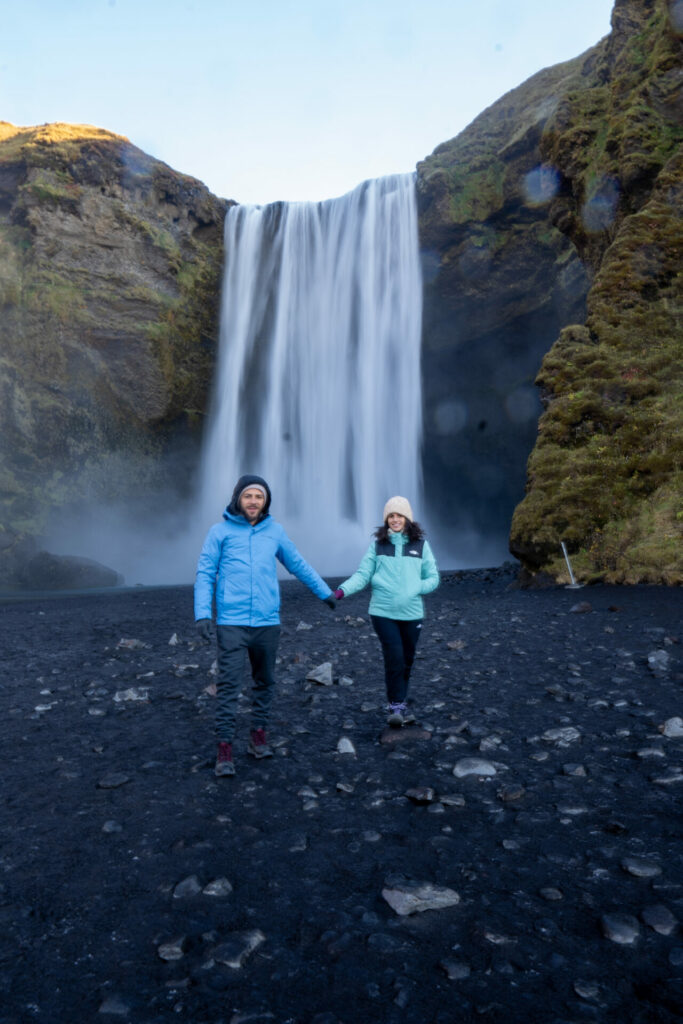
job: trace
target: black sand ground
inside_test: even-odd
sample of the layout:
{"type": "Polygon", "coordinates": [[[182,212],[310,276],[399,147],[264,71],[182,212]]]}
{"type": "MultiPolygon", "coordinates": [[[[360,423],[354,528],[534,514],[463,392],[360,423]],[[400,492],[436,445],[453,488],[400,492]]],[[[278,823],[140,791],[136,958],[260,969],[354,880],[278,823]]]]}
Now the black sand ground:
{"type": "Polygon", "coordinates": [[[683,739],[664,736],[659,727],[683,713],[682,591],[657,588],[510,591],[511,577],[499,572],[447,579],[430,600],[413,686],[416,713],[425,732],[385,736],[379,648],[366,618],[367,595],[346,599],[333,614],[296,582],[284,584],[281,683],[270,734],[279,745],[273,760],[256,762],[246,756],[248,714],[241,715],[234,779],[214,779],[210,648],[195,646],[190,587],[1,602],[3,645],[1,738],[3,759],[0,886],[0,1022],[228,1022],[319,1024],[371,1022],[673,1022],[683,1018],[683,882],[680,809],[683,792],[683,739]],[[381,895],[403,878],[452,889],[461,897],[457,906],[401,917],[381,895]],[[452,768],[466,756],[492,762],[496,776],[456,778],[452,768]],[[329,687],[304,682],[309,668],[330,660],[335,678],[350,677],[329,687]],[[420,786],[435,791],[422,805],[404,794],[420,786]],[[222,878],[233,890],[214,896],[201,890],[222,878]],[[239,967],[228,965],[251,943],[260,943],[239,967]],[[660,676],[647,663],[656,650],[666,664],[660,676]],[[351,740],[356,754],[336,752],[342,736],[351,740]],[[589,601],[592,611],[571,612],[578,601],[589,601]]]}

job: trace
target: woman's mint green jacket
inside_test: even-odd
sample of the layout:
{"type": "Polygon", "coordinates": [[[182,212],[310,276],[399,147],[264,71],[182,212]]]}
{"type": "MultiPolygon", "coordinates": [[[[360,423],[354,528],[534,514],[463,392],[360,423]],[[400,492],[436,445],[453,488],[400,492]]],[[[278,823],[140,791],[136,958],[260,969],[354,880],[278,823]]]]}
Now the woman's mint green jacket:
{"type": "Polygon", "coordinates": [[[415,620],[424,618],[424,607],[422,596],[435,590],[440,582],[439,572],[431,548],[426,540],[415,543],[409,542],[406,535],[389,532],[389,541],[383,544],[372,542],[355,573],[339,586],[346,597],[363,590],[370,583],[372,591],[369,614],[399,620],[415,620]]]}

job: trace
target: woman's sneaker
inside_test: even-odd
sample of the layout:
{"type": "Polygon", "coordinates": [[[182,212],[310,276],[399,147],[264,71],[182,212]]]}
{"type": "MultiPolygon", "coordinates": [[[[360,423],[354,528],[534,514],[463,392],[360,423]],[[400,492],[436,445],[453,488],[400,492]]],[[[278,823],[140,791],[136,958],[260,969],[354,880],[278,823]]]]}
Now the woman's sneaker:
{"type": "Polygon", "coordinates": [[[235,774],[235,769],[232,757],[232,747],[230,743],[222,741],[218,743],[218,749],[214,772],[217,777],[230,776],[235,774]]]}
{"type": "Polygon", "coordinates": [[[405,703],[390,703],[387,708],[388,716],[388,725],[395,728],[399,728],[405,724],[406,720],[406,715],[407,709],[405,703]]]}
{"type": "Polygon", "coordinates": [[[251,732],[250,739],[248,745],[248,752],[254,757],[258,758],[273,757],[273,751],[266,741],[265,731],[262,727],[251,732]]]}

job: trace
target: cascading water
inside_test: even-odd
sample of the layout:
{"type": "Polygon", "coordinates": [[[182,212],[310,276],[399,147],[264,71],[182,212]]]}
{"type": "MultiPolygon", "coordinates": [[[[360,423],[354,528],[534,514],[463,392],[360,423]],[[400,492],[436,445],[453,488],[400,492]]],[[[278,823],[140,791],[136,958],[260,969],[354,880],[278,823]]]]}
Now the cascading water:
{"type": "Polygon", "coordinates": [[[420,365],[422,286],[419,266],[414,175],[399,175],[366,182],[344,197],[320,203],[279,203],[264,207],[235,206],[228,211],[225,229],[225,263],[217,375],[203,456],[201,510],[204,526],[219,518],[239,475],[249,472],[266,477],[273,492],[272,511],[306,557],[324,574],[342,574],[352,569],[364,551],[389,495],[404,494],[420,509],[421,378],[420,365]]]}

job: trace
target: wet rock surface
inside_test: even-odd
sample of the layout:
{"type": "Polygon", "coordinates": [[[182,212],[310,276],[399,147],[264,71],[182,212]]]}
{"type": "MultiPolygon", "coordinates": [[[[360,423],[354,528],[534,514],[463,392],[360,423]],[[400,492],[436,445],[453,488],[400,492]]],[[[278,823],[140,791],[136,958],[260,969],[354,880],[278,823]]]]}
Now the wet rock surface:
{"type": "Polygon", "coordinates": [[[683,792],[683,662],[681,640],[682,591],[662,588],[590,588],[591,613],[572,615],[575,591],[513,591],[504,572],[449,576],[430,600],[411,693],[417,726],[386,730],[380,653],[361,593],[331,612],[296,582],[284,583],[278,693],[270,733],[276,756],[263,762],[247,757],[249,687],[241,700],[233,779],[213,776],[214,648],[195,643],[190,587],[37,598],[0,605],[3,640],[2,729],[3,773],[0,868],[0,1023],[104,1021],[308,1024],[498,1022],[624,1021],[652,1024],[678,1023],[683,1005],[683,862],[680,803],[683,792]],[[667,652],[666,673],[653,673],[647,660],[654,649],[667,652]],[[331,684],[306,678],[329,661],[331,684]]]}

